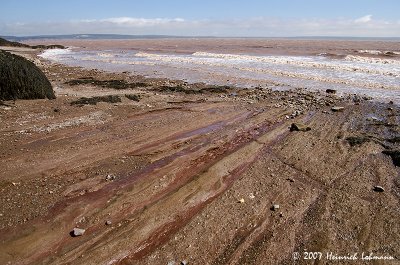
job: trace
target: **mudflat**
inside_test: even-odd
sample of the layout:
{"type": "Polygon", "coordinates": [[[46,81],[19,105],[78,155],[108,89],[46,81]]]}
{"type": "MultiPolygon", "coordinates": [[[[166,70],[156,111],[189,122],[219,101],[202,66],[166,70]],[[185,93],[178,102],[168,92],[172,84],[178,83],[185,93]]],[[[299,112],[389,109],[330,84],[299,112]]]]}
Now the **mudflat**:
{"type": "Polygon", "coordinates": [[[311,92],[305,89],[277,91],[267,88],[247,89],[187,83],[179,80],[153,79],[121,73],[112,73],[50,63],[30,54],[30,58],[44,71],[55,89],[57,100],[19,100],[15,102],[2,102],[0,109],[0,264],[289,264],[332,263],[334,259],[356,254],[351,264],[364,264],[366,255],[382,259],[374,259],[373,264],[396,264],[400,258],[400,245],[399,110],[399,105],[382,103],[357,95],[337,95],[329,91],[311,92]]]}

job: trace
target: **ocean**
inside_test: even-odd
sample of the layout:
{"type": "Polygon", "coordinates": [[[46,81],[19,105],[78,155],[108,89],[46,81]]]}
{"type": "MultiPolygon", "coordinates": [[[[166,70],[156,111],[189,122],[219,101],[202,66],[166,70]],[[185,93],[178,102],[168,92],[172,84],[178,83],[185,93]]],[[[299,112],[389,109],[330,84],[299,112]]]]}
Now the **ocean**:
{"type": "Polygon", "coordinates": [[[275,89],[288,89],[303,88],[311,90],[317,90],[336,89],[339,93],[348,93],[370,96],[379,101],[393,101],[400,104],[400,44],[392,41],[300,40],[234,39],[169,39],[163,40],[75,40],[60,42],[69,46],[66,50],[57,49],[44,51],[40,56],[51,61],[68,65],[99,69],[108,71],[121,72],[125,71],[148,77],[159,78],[179,79],[192,83],[200,82],[219,85],[227,85],[246,88],[263,87],[275,89]]]}

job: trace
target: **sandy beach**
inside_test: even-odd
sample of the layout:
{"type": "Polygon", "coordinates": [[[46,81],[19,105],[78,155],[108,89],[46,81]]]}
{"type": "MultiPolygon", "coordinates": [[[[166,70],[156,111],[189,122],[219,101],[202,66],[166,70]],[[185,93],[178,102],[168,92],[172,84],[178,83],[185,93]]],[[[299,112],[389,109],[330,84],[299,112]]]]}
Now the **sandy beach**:
{"type": "MultiPolygon", "coordinates": [[[[57,97],[53,100],[22,100],[3,102],[0,108],[0,264],[283,264],[332,264],[334,258],[357,254],[350,264],[365,264],[362,253],[386,260],[373,259],[370,264],[397,264],[400,258],[400,184],[398,158],[399,142],[399,105],[379,101],[360,95],[301,89],[279,91],[268,85],[252,89],[141,76],[123,72],[109,72],[54,63],[36,56],[40,53],[14,48],[14,52],[33,60],[43,71],[51,82],[57,97]],[[72,236],[74,228],[85,229],[82,236],[72,236]]],[[[327,51],[325,42],[315,42],[313,48],[301,41],[271,41],[268,45],[252,39],[246,45],[254,46],[255,55],[274,45],[274,54],[309,55],[327,51]]],[[[144,40],[125,44],[131,48],[176,53],[193,53],[203,48],[194,46],[193,40],[182,41],[179,47],[167,40],[152,43],[144,40]]],[[[348,43],[338,42],[328,51],[335,54],[354,54],[354,50],[393,50],[393,43],[360,42],[348,43]]],[[[215,46],[215,53],[231,42],[230,52],[240,52],[243,42],[221,40],[221,47],[215,46]]],[[[59,41],[64,45],[79,45],[73,41],[59,41]]],[[[85,48],[90,49],[98,44],[87,41],[85,48]]]]}

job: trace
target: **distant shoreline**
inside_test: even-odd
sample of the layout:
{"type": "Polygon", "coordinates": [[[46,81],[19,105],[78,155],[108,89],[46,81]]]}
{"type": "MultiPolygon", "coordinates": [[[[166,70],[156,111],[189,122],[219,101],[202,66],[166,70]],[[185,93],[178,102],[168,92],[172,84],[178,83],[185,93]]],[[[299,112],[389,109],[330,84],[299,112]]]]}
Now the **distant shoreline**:
{"type": "Polygon", "coordinates": [[[267,39],[276,40],[282,39],[285,40],[329,40],[338,41],[342,40],[347,41],[400,41],[400,37],[356,37],[334,36],[305,36],[283,37],[260,37],[262,36],[255,37],[225,36],[224,37],[218,36],[187,36],[165,35],[133,35],[111,34],[67,34],[63,35],[45,35],[23,36],[1,36],[11,41],[41,40],[50,39],[54,39],[59,40],[70,39],[85,40],[83,39],[96,40],[102,40],[111,39],[115,40],[132,39],[132,40],[137,39],[262,39],[269,40],[267,39]]]}

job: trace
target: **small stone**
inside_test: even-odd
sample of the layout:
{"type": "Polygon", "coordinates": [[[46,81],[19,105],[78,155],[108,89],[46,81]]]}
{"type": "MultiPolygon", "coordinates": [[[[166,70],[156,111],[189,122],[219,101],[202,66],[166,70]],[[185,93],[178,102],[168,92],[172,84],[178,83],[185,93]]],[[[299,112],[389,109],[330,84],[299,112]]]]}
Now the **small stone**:
{"type": "Polygon", "coordinates": [[[372,189],[376,192],[384,192],[384,188],[380,186],[376,186],[372,189]]]}
{"type": "Polygon", "coordinates": [[[242,203],[246,202],[245,201],[244,198],[242,198],[237,202],[242,203]]]}
{"type": "Polygon", "coordinates": [[[111,174],[108,174],[106,177],[106,181],[112,181],[116,179],[116,176],[111,174]]]}
{"type": "Polygon", "coordinates": [[[310,131],[311,129],[311,128],[301,123],[292,123],[291,128],[290,126],[290,131],[310,131]]]}
{"type": "Polygon", "coordinates": [[[113,223],[109,220],[108,220],[104,223],[107,225],[111,225],[113,223]]]}
{"type": "Polygon", "coordinates": [[[291,178],[287,178],[288,181],[293,183],[294,181],[295,183],[295,180],[291,178]]]}
{"type": "Polygon", "coordinates": [[[187,265],[189,263],[185,260],[183,260],[183,262],[182,260],[180,264],[183,265],[187,265]]]}
{"type": "Polygon", "coordinates": [[[81,236],[85,233],[85,229],[78,228],[74,228],[71,232],[71,234],[70,232],[71,236],[76,237],[81,236]]]}
{"type": "Polygon", "coordinates": [[[280,205],[276,204],[272,205],[272,207],[270,209],[274,211],[278,210],[280,207],[280,205]]]}
{"type": "Polygon", "coordinates": [[[336,94],[337,90],[333,89],[326,89],[326,93],[332,94],[336,94]]]}
{"type": "Polygon", "coordinates": [[[344,110],[344,107],[336,106],[335,106],[330,109],[334,112],[340,112],[344,110]]]}

